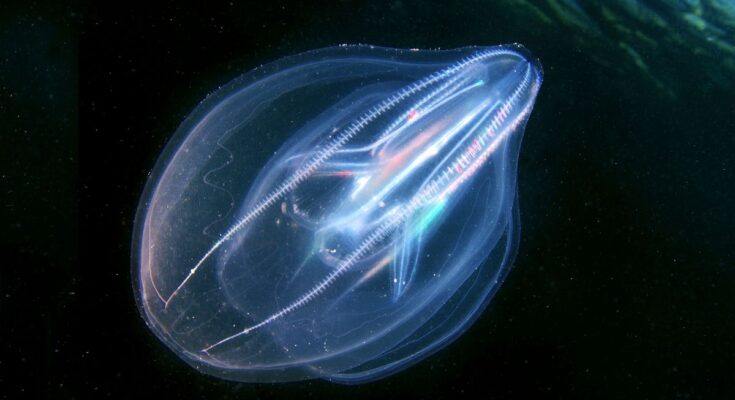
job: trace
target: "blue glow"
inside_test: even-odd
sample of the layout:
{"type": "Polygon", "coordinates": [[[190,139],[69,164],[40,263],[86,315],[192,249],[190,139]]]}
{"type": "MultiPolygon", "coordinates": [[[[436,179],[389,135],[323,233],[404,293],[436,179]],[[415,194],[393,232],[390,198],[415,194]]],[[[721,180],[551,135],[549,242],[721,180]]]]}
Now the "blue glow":
{"type": "Polygon", "coordinates": [[[272,382],[322,378],[349,383],[372,381],[405,368],[451,342],[483,310],[511,266],[517,244],[516,167],[522,134],[543,78],[540,66],[521,45],[441,51],[398,50],[365,46],[339,46],[285,58],[244,75],[209,97],[186,120],[160,157],[141,201],[136,222],[134,258],[137,302],[149,327],[173,351],[200,371],[223,378],[246,382],[272,382]]]}

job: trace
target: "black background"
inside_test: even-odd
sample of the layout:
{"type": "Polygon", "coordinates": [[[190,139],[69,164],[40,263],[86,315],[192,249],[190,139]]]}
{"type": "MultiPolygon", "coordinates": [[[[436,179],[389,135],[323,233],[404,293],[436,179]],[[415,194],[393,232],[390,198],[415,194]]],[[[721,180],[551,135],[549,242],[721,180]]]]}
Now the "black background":
{"type": "Polygon", "coordinates": [[[41,6],[19,9],[4,4],[0,18],[2,151],[2,264],[0,309],[3,328],[0,397],[13,398],[38,393],[49,398],[346,398],[456,398],[480,395],[490,398],[732,398],[735,393],[735,251],[732,245],[734,186],[733,90],[702,75],[696,57],[672,60],[674,91],[662,90],[644,76],[634,74],[602,46],[585,45],[584,33],[525,24],[522,15],[485,2],[428,3],[423,1],[307,3],[270,1],[258,4],[183,4],[41,6]],[[520,152],[519,183],[522,235],[516,265],[493,302],[472,328],[447,348],[405,371],[375,383],[348,387],[323,381],[282,384],[239,384],[201,375],[183,363],[148,331],[135,306],[130,275],[130,246],[134,213],[149,170],[176,127],[206,95],[252,67],[301,51],[343,43],[366,43],[395,47],[446,48],[523,42],[544,63],[545,79],[520,152]]]}

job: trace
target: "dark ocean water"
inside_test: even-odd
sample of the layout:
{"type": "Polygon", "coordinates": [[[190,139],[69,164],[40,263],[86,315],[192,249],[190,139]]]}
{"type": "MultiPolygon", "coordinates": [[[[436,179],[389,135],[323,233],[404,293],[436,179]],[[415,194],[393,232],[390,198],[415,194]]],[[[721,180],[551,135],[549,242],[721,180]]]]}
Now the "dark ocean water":
{"type": "Polygon", "coordinates": [[[723,399],[735,397],[735,248],[732,237],[735,220],[735,2],[729,1],[492,1],[433,2],[404,0],[389,2],[210,4],[106,5],[0,6],[0,90],[2,214],[0,288],[3,340],[0,361],[0,398],[20,398],[38,393],[45,398],[400,398],[548,398],[723,399]],[[545,80],[526,131],[518,169],[522,238],[514,269],[479,320],[456,342],[408,370],[368,385],[344,386],[322,381],[281,384],[237,384],[199,374],[171,353],[148,331],[134,303],[130,271],[132,224],[140,194],[158,154],[179,124],[206,95],[251,68],[299,52],[345,42],[407,48],[448,48],[516,42],[524,44],[544,64],[545,80]]]}

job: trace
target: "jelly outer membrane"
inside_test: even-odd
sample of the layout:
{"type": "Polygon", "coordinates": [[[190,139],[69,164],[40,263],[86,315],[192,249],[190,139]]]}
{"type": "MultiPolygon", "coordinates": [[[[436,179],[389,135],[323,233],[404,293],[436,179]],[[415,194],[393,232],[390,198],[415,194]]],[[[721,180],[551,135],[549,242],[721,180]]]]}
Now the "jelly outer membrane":
{"type": "Polygon", "coordinates": [[[204,373],[242,382],[273,382],[323,378],[350,384],[374,380],[396,372],[442,348],[463,332],[487,305],[513,263],[518,239],[516,169],[522,136],[542,80],[541,65],[520,45],[442,51],[385,49],[371,46],[338,46],[286,58],[249,72],[207,97],[184,122],[159,159],[144,192],[137,215],[133,252],[134,289],[140,310],[151,331],[184,360],[204,373]]]}

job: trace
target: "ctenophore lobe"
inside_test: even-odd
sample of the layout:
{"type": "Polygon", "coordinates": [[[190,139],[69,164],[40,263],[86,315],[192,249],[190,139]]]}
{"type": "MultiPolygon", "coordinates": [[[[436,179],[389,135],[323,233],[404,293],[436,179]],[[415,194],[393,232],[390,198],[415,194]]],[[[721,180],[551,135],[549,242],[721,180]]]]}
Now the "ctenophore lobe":
{"type": "Polygon", "coordinates": [[[378,379],[415,363],[451,342],[479,316],[513,264],[519,231],[516,192],[516,166],[523,131],[542,80],[541,65],[520,45],[492,47],[473,47],[447,51],[401,50],[363,46],[342,46],[309,52],[260,67],[212,94],[186,119],[157,162],[138,209],[133,255],[136,299],[147,325],[166,345],[199,371],[227,379],[248,382],[288,381],[318,378],[354,383],[378,379]]]}

